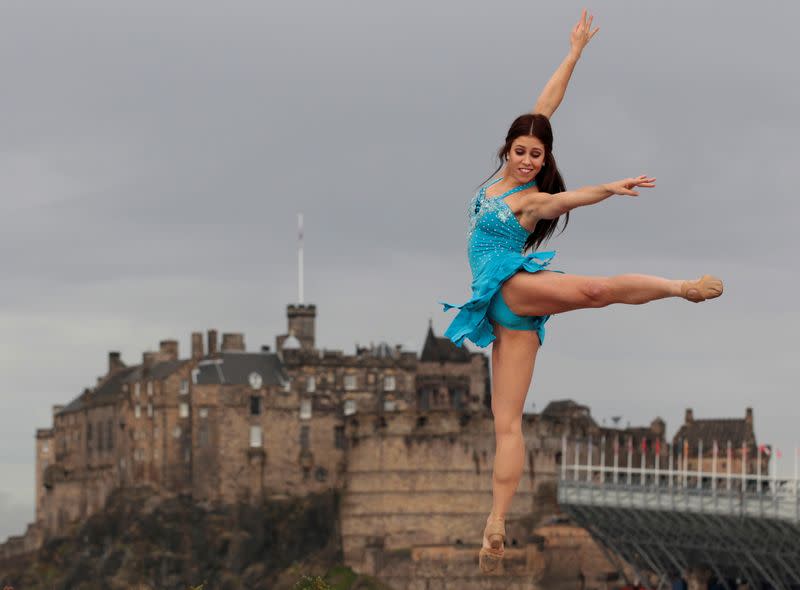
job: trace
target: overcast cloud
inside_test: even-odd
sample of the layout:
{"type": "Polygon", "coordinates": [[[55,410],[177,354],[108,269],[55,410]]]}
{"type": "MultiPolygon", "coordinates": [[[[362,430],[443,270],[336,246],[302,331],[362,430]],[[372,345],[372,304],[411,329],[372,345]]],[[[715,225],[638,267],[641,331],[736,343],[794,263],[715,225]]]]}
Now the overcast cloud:
{"type": "MultiPolygon", "coordinates": [[[[470,278],[465,253],[466,206],[476,186],[494,169],[493,156],[511,120],[527,110],[568,47],[568,32],[584,5],[577,2],[409,2],[142,2],[4,3],[0,40],[2,134],[0,138],[0,263],[4,287],[0,292],[0,537],[21,532],[33,516],[34,431],[50,424],[50,405],[67,402],[105,370],[108,350],[120,350],[126,363],[135,363],[161,339],[177,337],[186,353],[192,330],[244,331],[251,350],[285,332],[285,305],[296,300],[296,214],[303,211],[306,223],[306,300],[318,304],[318,345],[352,351],[355,343],[385,340],[419,350],[430,318],[440,334],[455,314],[443,314],[436,300],[465,301],[470,278]]],[[[680,2],[616,2],[590,6],[601,29],[578,64],[566,100],[553,119],[559,167],[570,187],[645,173],[658,177],[658,187],[635,199],[620,197],[574,212],[567,231],[548,245],[559,252],[552,267],[583,275],[643,272],[680,278],[715,272],[727,282],[723,298],[699,306],[671,299],[643,306],[580,311],[551,319],[527,407],[541,409],[548,399],[570,397],[589,405],[599,422],[619,413],[634,425],[662,416],[673,434],[689,405],[698,417],[741,417],[753,405],[758,439],[784,449],[784,469],[790,473],[797,418],[798,249],[797,142],[800,77],[791,44],[800,12],[796,5],[680,2]]]]}

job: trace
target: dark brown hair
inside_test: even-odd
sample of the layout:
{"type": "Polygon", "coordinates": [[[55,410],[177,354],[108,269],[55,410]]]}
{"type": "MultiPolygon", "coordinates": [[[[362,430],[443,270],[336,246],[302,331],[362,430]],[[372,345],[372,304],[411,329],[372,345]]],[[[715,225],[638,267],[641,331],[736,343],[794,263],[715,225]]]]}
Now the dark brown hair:
{"type": "MultiPolygon", "coordinates": [[[[497,155],[499,162],[498,168],[487,179],[491,179],[505,164],[514,140],[521,136],[534,136],[542,142],[545,148],[544,165],[535,178],[536,184],[542,192],[553,194],[565,191],[565,185],[553,155],[553,135],[551,126],[548,118],[541,114],[525,114],[516,118],[510,126],[504,144],[498,151],[497,155]]],[[[554,219],[540,219],[537,223],[533,232],[529,234],[524,246],[524,250],[530,249],[534,251],[543,243],[552,236],[561,217],[554,219]]],[[[569,218],[569,212],[564,215],[564,223],[561,232],[566,228],[569,218]]]]}

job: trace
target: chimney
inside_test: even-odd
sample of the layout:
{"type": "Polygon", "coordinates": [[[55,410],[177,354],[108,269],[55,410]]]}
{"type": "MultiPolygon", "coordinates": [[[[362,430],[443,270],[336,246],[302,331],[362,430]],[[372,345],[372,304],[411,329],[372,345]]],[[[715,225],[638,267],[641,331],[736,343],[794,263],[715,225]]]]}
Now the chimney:
{"type": "Polygon", "coordinates": [[[217,353],[217,347],[218,339],[217,330],[213,329],[209,329],[207,335],[208,347],[208,356],[213,355],[217,353]]]}
{"type": "Polygon", "coordinates": [[[686,424],[690,424],[694,422],[693,415],[693,411],[691,408],[687,408],[685,412],[685,418],[684,423],[686,424]]]}
{"type": "Polygon", "coordinates": [[[746,409],[745,420],[746,424],[750,425],[751,427],[753,424],[753,411],[751,407],[747,407],[746,409]]]}
{"type": "Polygon", "coordinates": [[[201,332],[193,332],[191,336],[191,356],[193,360],[198,360],[204,356],[203,343],[203,336],[201,332]]]}
{"type": "Polygon", "coordinates": [[[110,351],[108,354],[108,373],[110,374],[120,369],[125,368],[125,364],[121,361],[121,357],[120,352],[116,351],[110,351]]]}
{"type": "Polygon", "coordinates": [[[245,351],[244,337],[243,333],[226,333],[222,335],[222,345],[221,349],[223,352],[234,351],[245,351]]]}
{"type": "Polygon", "coordinates": [[[53,405],[52,408],[52,412],[53,416],[54,416],[60,412],[64,407],[64,405],[53,405]]]}
{"type": "Polygon", "coordinates": [[[154,363],[155,358],[157,353],[151,352],[143,352],[142,359],[142,363],[143,367],[147,368],[151,367],[154,363]]]}
{"type": "Polygon", "coordinates": [[[159,344],[159,361],[171,361],[178,360],[178,341],[170,339],[171,340],[162,340],[159,344]]]}

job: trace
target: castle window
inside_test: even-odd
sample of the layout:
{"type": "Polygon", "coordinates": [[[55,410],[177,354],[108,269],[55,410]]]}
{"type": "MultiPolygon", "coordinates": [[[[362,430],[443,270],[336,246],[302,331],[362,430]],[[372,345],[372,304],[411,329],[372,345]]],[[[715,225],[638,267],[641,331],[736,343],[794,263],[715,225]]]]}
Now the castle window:
{"type": "Polygon", "coordinates": [[[209,426],[208,422],[204,420],[200,423],[199,430],[199,444],[202,446],[207,446],[209,441],[209,426]]]}
{"type": "Polygon", "coordinates": [[[395,391],[396,387],[396,380],[394,375],[385,375],[384,378],[384,391],[395,391]]]}
{"type": "Polygon", "coordinates": [[[96,426],[97,431],[98,445],[98,451],[104,450],[103,431],[103,422],[98,422],[96,426]]]}
{"type": "Polygon", "coordinates": [[[200,370],[196,368],[193,368],[191,372],[192,383],[197,385],[197,380],[200,370]]]}
{"type": "Polygon", "coordinates": [[[308,450],[310,445],[309,439],[310,429],[309,425],[302,425],[300,432],[300,444],[301,450],[308,450]]]}
{"type": "Polygon", "coordinates": [[[384,400],[384,411],[395,411],[397,407],[397,404],[395,400],[384,400]]]}
{"type": "Polygon", "coordinates": [[[261,398],[258,396],[250,396],[250,416],[257,416],[261,414],[261,398]]]}
{"type": "Polygon", "coordinates": [[[141,408],[140,404],[136,403],[134,407],[134,414],[137,419],[141,417],[141,408]]]}
{"type": "Polygon", "coordinates": [[[345,434],[343,425],[338,425],[334,427],[334,442],[335,448],[340,449],[345,449],[345,434]]]}
{"type": "Polygon", "coordinates": [[[208,416],[208,408],[200,408],[199,411],[199,417],[203,419],[207,418],[208,416]]]}
{"type": "Polygon", "coordinates": [[[42,450],[43,454],[45,454],[49,452],[49,442],[47,441],[45,441],[42,446],[42,450]]]}
{"type": "Polygon", "coordinates": [[[450,397],[453,409],[460,410],[464,408],[466,399],[466,393],[463,389],[459,388],[454,388],[450,390],[450,397]]]}
{"type": "Polygon", "coordinates": [[[316,389],[316,381],[315,376],[310,376],[307,378],[306,385],[306,391],[310,393],[315,391],[316,389]]]}
{"type": "Polygon", "coordinates": [[[430,390],[427,388],[420,388],[417,393],[417,409],[420,411],[426,411],[430,409],[430,390]]]}
{"type": "Polygon", "coordinates": [[[189,390],[189,381],[186,379],[182,379],[180,383],[180,394],[188,394],[189,390]]]}
{"type": "MultiPolygon", "coordinates": [[[[92,437],[92,423],[88,421],[87,425],[86,438],[86,446],[88,451],[91,451],[92,437]]],[[[46,447],[45,445],[44,452],[46,452],[46,447]]]]}
{"type": "Polygon", "coordinates": [[[173,430],[173,437],[177,439],[178,438],[181,436],[182,432],[180,426],[176,426],[173,430]]]}
{"type": "Polygon", "coordinates": [[[114,438],[113,429],[113,422],[111,418],[107,422],[106,433],[107,439],[106,444],[106,448],[110,450],[113,449],[113,436],[114,438]]]}
{"type": "Polygon", "coordinates": [[[300,419],[310,419],[312,414],[312,407],[311,400],[305,399],[301,400],[300,411],[300,419]]]}
{"type": "Polygon", "coordinates": [[[327,479],[328,473],[326,468],[319,466],[315,471],[315,476],[316,480],[320,482],[324,482],[327,479]]]}
{"type": "Polygon", "coordinates": [[[346,416],[351,415],[356,413],[357,409],[356,400],[344,400],[344,415],[346,416]]]}
{"type": "Polygon", "coordinates": [[[141,393],[141,384],[137,381],[134,385],[134,394],[136,398],[139,398],[141,393]]]}
{"type": "Polygon", "coordinates": [[[345,374],[344,377],[344,390],[355,390],[357,386],[356,374],[345,374]]]}
{"type": "Polygon", "coordinates": [[[148,417],[153,417],[153,405],[152,403],[148,403],[147,406],[147,413],[148,417]]]}
{"type": "Polygon", "coordinates": [[[257,448],[262,447],[262,431],[260,426],[250,426],[250,447],[257,448]]]}
{"type": "Polygon", "coordinates": [[[148,396],[152,396],[153,394],[153,383],[152,381],[148,381],[147,384],[147,394],[148,396]]]}
{"type": "Polygon", "coordinates": [[[179,404],[179,417],[182,418],[188,418],[189,414],[189,407],[188,403],[184,402],[183,402],[179,404]]]}

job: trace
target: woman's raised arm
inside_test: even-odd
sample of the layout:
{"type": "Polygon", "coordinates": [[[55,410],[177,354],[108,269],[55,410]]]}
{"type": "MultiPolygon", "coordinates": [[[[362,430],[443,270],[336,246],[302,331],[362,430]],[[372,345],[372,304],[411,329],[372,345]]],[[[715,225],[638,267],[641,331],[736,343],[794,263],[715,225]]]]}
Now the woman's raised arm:
{"type": "Polygon", "coordinates": [[[570,33],[570,50],[567,56],[552,75],[539,96],[532,112],[536,114],[542,114],[550,118],[562,101],[571,76],[575,66],[581,55],[583,49],[600,28],[591,29],[593,17],[584,9],[580,18],[570,33]]]}

